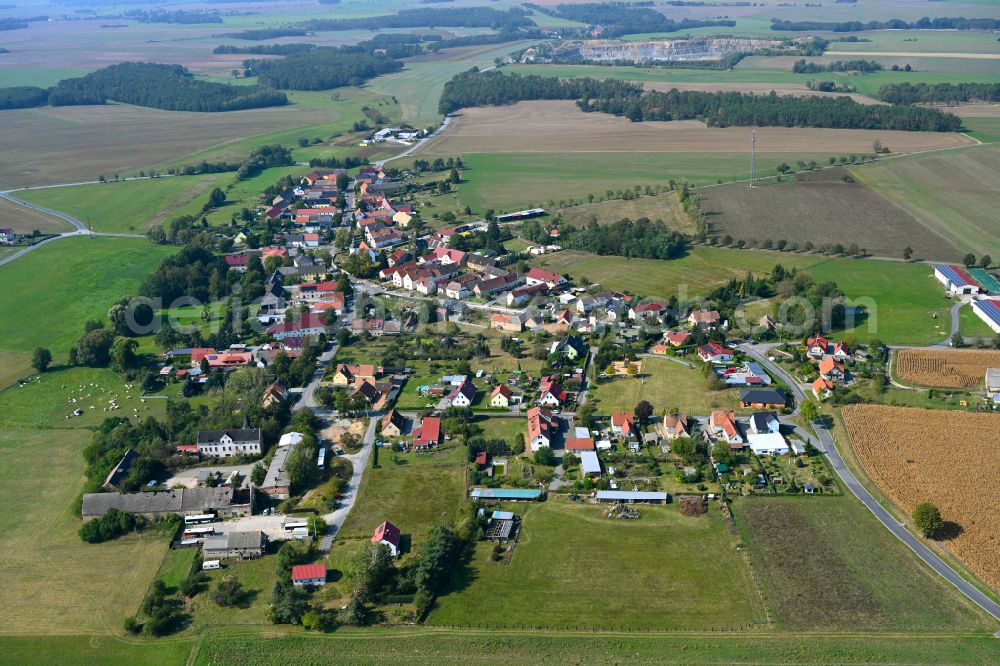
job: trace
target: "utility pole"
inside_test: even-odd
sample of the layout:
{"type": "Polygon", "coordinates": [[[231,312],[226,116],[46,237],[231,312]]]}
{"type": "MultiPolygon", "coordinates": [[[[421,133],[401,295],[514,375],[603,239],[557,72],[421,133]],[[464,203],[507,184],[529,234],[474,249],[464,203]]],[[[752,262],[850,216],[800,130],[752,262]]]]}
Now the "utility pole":
{"type": "Polygon", "coordinates": [[[750,182],[749,186],[750,188],[754,187],[755,175],[756,141],[756,128],[753,128],[752,133],[752,143],[751,166],[750,182]]]}

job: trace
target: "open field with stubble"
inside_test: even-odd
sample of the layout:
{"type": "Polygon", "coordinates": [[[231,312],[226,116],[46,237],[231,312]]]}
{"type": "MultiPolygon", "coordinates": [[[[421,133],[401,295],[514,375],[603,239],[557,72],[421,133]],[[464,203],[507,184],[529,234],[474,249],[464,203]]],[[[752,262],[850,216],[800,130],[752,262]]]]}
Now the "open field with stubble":
{"type": "Polygon", "coordinates": [[[881,161],[851,169],[852,174],[869,187],[908,212],[927,227],[950,241],[965,252],[1000,256],[1000,231],[995,223],[1000,214],[1000,146],[991,145],[881,161]]]}
{"type": "Polygon", "coordinates": [[[796,174],[794,182],[776,183],[771,181],[750,189],[743,183],[704,188],[700,192],[711,234],[717,237],[730,236],[735,239],[794,243],[801,247],[806,241],[817,247],[833,243],[855,243],[870,255],[895,258],[900,256],[902,239],[913,249],[915,258],[958,262],[965,252],[920,222],[904,209],[852,178],[846,169],[836,168],[796,174]]]}
{"type": "Polygon", "coordinates": [[[983,387],[986,368],[1000,368],[1000,352],[991,351],[911,349],[903,349],[895,352],[894,370],[897,376],[904,382],[921,386],[960,389],[974,389],[983,387]]]}
{"type": "Polygon", "coordinates": [[[28,209],[0,198],[0,228],[12,228],[17,232],[23,234],[31,234],[35,229],[44,234],[51,233],[60,233],[74,230],[74,227],[65,221],[34,210],[28,209]]]}
{"type": "Polygon", "coordinates": [[[992,627],[985,614],[936,576],[874,519],[864,507],[851,496],[813,498],[793,497],[770,498],[751,497],[738,500],[733,508],[734,517],[749,546],[752,562],[761,579],[778,628],[794,631],[924,631],[983,630],[992,627]]]}
{"type": "Polygon", "coordinates": [[[511,507],[523,516],[522,532],[509,564],[499,564],[488,560],[492,545],[480,542],[470,564],[460,574],[451,592],[441,597],[428,622],[433,625],[462,625],[500,627],[563,628],[708,629],[714,627],[745,627],[762,617],[763,611],[748,569],[734,548],[735,540],[725,528],[717,508],[700,517],[684,517],[672,506],[642,507],[639,521],[617,521],[604,518],[606,507],[571,503],[559,498],[539,504],[524,504],[511,507]]]}
{"type": "Polygon", "coordinates": [[[1000,425],[1000,415],[954,411],[944,415],[941,411],[873,405],[853,405],[844,408],[842,413],[854,449],[871,480],[908,516],[920,502],[930,501],[940,509],[946,527],[940,543],[992,589],[1000,588],[1000,553],[996,510],[989,498],[1000,480],[1000,472],[995,465],[997,440],[996,433],[1000,425]]]}
{"type": "MultiPolygon", "coordinates": [[[[512,152],[563,153],[586,152],[688,153],[693,152],[725,153],[744,143],[749,150],[751,129],[746,127],[709,127],[697,120],[631,122],[627,118],[596,112],[582,113],[573,101],[529,101],[506,106],[470,108],[460,110],[446,132],[429,142],[421,151],[431,154],[447,154],[512,152]]],[[[913,152],[972,144],[971,139],[955,133],[763,127],[757,129],[757,153],[847,154],[871,152],[875,139],[896,152],[913,152]]]]}

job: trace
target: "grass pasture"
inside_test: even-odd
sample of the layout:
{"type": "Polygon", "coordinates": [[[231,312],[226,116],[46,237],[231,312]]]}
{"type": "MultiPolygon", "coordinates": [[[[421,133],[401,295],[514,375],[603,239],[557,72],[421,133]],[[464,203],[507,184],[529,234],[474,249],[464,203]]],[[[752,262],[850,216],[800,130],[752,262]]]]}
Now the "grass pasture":
{"type": "Polygon", "coordinates": [[[665,260],[603,256],[574,251],[565,251],[537,257],[533,263],[549,270],[570,275],[575,279],[585,278],[610,290],[626,291],[646,297],[668,298],[676,294],[681,300],[704,294],[725,283],[732,277],[740,279],[749,271],[758,274],[769,273],[778,262],[788,268],[806,269],[823,261],[822,257],[811,255],[758,250],[739,250],[698,246],[690,249],[686,256],[672,260],[665,260]]]}
{"type": "Polygon", "coordinates": [[[156,224],[162,224],[172,217],[182,214],[197,214],[212,188],[233,177],[229,174],[209,174],[205,175],[156,178],[22,191],[16,195],[27,202],[71,215],[88,225],[94,231],[114,233],[141,233],[156,224]]]}
{"type": "Polygon", "coordinates": [[[962,251],[1000,256],[1000,233],[995,222],[1000,213],[1000,146],[978,146],[972,148],[882,161],[851,169],[852,173],[866,185],[906,211],[927,227],[948,240],[962,251]]]}
{"type": "Polygon", "coordinates": [[[0,391],[14,383],[19,379],[27,377],[35,372],[31,367],[31,355],[26,353],[6,352],[0,352],[0,391]]]}
{"type": "Polygon", "coordinates": [[[399,527],[404,536],[409,536],[414,543],[418,542],[430,528],[447,517],[451,519],[464,498],[465,448],[449,442],[445,446],[431,453],[393,453],[381,449],[379,456],[380,467],[366,470],[358,494],[358,500],[339,533],[340,538],[369,538],[380,523],[387,520],[399,527]]]}
{"type": "Polygon", "coordinates": [[[855,320],[855,326],[847,330],[829,333],[833,338],[852,337],[860,341],[878,339],[893,345],[926,345],[945,341],[950,333],[950,310],[953,302],[944,298],[940,284],[933,278],[933,271],[929,265],[862,259],[831,259],[810,267],[807,271],[819,282],[833,281],[844,291],[851,305],[864,306],[868,312],[867,316],[855,320]]]}
{"type": "Polygon", "coordinates": [[[808,501],[796,497],[739,499],[733,510],[737,523],[749,546],[750,557],[766,592],[778,628],[793,631],[934,631],[983,630],[991,626],[981,611],[936,576],[886,530],[852,497],[840,496],[808,501]]]}
{"type": "Polygon", "coordinates": [[[589,396],[596,402],[599,413],[606,414],[616,411],[632,411],[640,400],[648,400],[658,411],[675,408],[684,413],[692,415],[706,415],[717,409],[736,409],[738,393],[734,390],[711,391],[708,386],[708,381],[701,371],[701,364],[693,354],[690,359],[697,367],[689,368],[669,359],[647,357],[642,359],[642,373],[640,378],[618,377],[595,384],[589,396]]]}
{"type": "Polygon", "coordinates": [[[523,516],[522,533],[508,565],[490,562],[491,544],[480,543],[470,564],[455,583],[454,590],[440,598],[428,621],[432,625],[463,625],[499,627],[576,628],[695,629],[748,626],[763,614],[749,571],[734,549],[734,538],[725,530],[718,510],[695,518],[684,517],[673,507],[641,507],[642,517],[636,521],[606,520],[603,507],[552,500],[544,503],[512,507],[523,516]]]}
{"type": "Polygon", "coordinates": [[[702,204],[713,235],[747,241],[782,240],[802,246],[806,241],[817,247],[834,242],[853,242],[872,255],[899,258],[902,240],[913,249],[915,258],[957,261],[965,254],[934,230],[919,222],[907,211],[856,181],[845,182],[846,170],[838,168],[797,175],[794,183],[767,183],[750,189],[741,183],[701,189],[702,204]]]}
{"type": "Polygon", "coordinates": [[[37,346],[50,347],[59,363],[83,330],[84,323],[89,319],[105,320],[109,306],[126,294],[135,293],[141,279],[150,273],[160,259],[173,252],[173,248],[155,245],[143,239],[76,237],[60,240],[33,251],[13,262],[0,268],[0,276],[6,287],[5,306],[9,311],[18,313],[18,317],[5,317],[0,320],[0,350],[7,351],[29,352],[37,346]]]}
{"type": "Polygon", "coordinates": [[[666,193],[661,195],[643,196],[628,200],[613,199],[564,208],[554,211],[561,215],[564,222],[573,225],[583,225],[593,219],[602,224],[614,223],[623,218],[636,219],[645,217],[654,220],[661,219],[672,229],[685,233],[694,234],[697,230],[696,225],[680,206],[675,193],[666,193]]]}
{"type": "Polygon", "coordinates": [[[0,569],[4,583],[0,588],[0,601],[6,609],[0,622],[0,634],[36,634],[41,630],[54,634],[119,633],[124,617],[135,612],[169,546],[166,535],[155,533],[132,535],[102,544],[86,544],[76,534],[81,519],[70,510],[82,486],[83,460],[81,450],[90,440],[89,430],[61,430],[1,429],[0,434],[0,499],[6,509],[0,517],[0,569]]]}

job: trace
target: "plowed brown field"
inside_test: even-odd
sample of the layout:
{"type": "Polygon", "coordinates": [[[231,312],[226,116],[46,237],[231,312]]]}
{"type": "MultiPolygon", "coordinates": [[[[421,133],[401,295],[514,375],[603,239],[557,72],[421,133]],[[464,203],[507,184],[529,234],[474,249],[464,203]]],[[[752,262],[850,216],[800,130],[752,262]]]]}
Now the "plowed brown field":
{"type": "Polygon", "coordinates": [[[922,386],[961,389],[974,389],[983,387],[986,368],[1000,368],[1000,351],[969,351],[914,349],[905,349],[896,353],[895,369],[899,379],[922,386]]]}
{"type": "Polygon", "coordinates": [[[869,405],[855,405],[843,408],[843,416],[856,452],[869,476],[893,501],[909,514],[919,502],[929,501],[938,506],[946,523],[944,545],[971,571],[994,590],[1000,590],[1000,521],[997,508],[997,499],[1000,488],[1000,468],[996,463],[1000,447],[1000,415],[869,405]]]}

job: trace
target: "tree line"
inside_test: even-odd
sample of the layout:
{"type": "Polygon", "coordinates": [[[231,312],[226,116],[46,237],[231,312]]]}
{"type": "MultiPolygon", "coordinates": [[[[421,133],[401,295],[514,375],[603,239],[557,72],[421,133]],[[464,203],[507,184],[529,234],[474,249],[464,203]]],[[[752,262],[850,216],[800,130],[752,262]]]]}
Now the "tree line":
{"type": "Polygon", "coordinates": [[[234,54],[257,55],[276,55],[280,56],[295,55],[310,52],[316,49],[316,45],[308,43],[291,43],[287,44],[273,44],[244,46],[228,45],[221,45],[214,48],[212,54],[234,54]]]}
{"type": "Polygon", "coordinates": [[[222,23],[223,19],[218,12],[206,11],[172,10],[173,11],[159,10],[148,11],[137,9],[124,12],[123,17],[143,23],[189,24],[222,23]]]}
{"type": "Polygon", "coordinates": [[[840,61],[836,61],[825,64],[813,62],[808,62],[804,59],[800,59],[793,64],[793,72],[798,73],[845,72],[858,72],[865,73],[883,70],[883,65],[874,61],[858,60],[840,61]]]}
{"type": "Polygon", "coordinates": [[[884,85],[879,89],[878,98],[892,104],[912,104],[935,103],[955,104],[975,101],[980,102],[1000,102],[1000,83],[938,83],[934,84],[920,83],[915,84],[905,83],[884,85]]]}
{"type": "Polygon", "coordinates": [[[109,66],[79,78],[65,79],[52,88],[20,87],[0,89],[0,109],[27,108],[48,104],[54,106],[83,105],[101,105],[110,100],[146,107],[178,111],[218,112],[283,105],[289,101],[284,93],[259,86],[235,86],[196,80],[186,69],[179,65],[128,62],[109,66]]]}
{"type": "Polygon", "coordinates": [[[686,19],[679,21],[672,20],[654,9],[621,3],[584,3],[580,4],[560,4],[554,9],[535,4],[524,5],[544,14],[593,26],[599,25],[603,28],[601,37],[614,37],[629,34],[656,32],[674,32],[705,27],[735,27],[735,21],[727,19],[702,20],[686,19]]]}
{"type": "Polygon", "coordinates": [[[323,90],[350,85],[360,85],[367,80],[383,74],[402,70],[403,64],[399,61],[386,56],[336,49],[316,49],[315,51],[294,55],[278,60],[249,60],[244,63],[248,75],[257,75],[261,84],[280,89],[309,90],[323,90]]]}
{"type": "Polygon", "coordinates": [[[926,131],[956,131],[962,126],[958,116],[935,109],[906,105],[889,106],[862,105],[847,97],[780,96],[773,92],[768,95],[756,95],[737,92],[665,91],[643,91],[640,85],[616,80],[574,79],[563,80],[533,75],[505,74],[496,70],[485,72],[471,70],[456,76],[444,86],[439,110],[446,115],[464,107],[508,104],[525,100],[558,99],[576,99],[580,109],[586,112],[596,111],[626,117],[635,122],[699,119],[711,126],[767,126],[926,131]]]}
{"type": "Polygon", "coordinates": [[[300,24],[305,29],[315,31],[372,30],[426,27],[484,27],[504,31],[523,26],[534,27],[534,23],[526,16],[526,12],[519,8],[503,11],[487,7],[453,7],[449,8],[420,8],[403,10],[396,14],[368,17],[333,19],[313,19],[300,24]]]}
{"type": "Polygon", "coordinates": [[[890,29],[897,30],[995,30],[1000,29],[1000,20],[989,18],[944,17],[932,18],[924,17],[915,21],[907,21],[899,19],[893,19],[882,21],[874,20],[865,22],[857,21],[835,22],[813,21],[795,21],[772,19],[771,30],[788,31],[813,32],[817,31],[840,32],[852,32],[886,30],[890,29]]]}
{"type": "Polygon", "coordinates": [[[280,28],[266,28],[252,29],[238,32],[224,33],[220,36],[224,38],[237,39],[251,41],[260,41],[285,37],[299,37],[308,35],[308,31],[302,28],[288,27],[280,28]]]}

